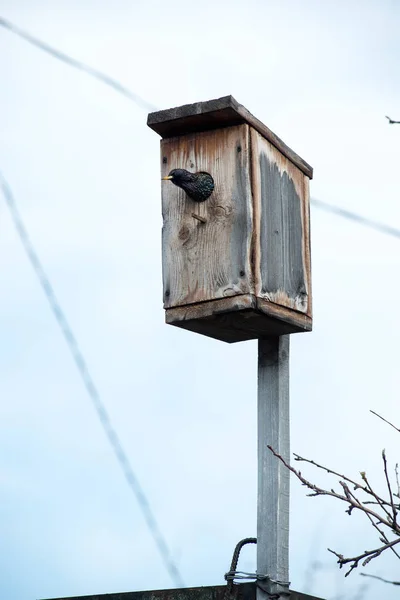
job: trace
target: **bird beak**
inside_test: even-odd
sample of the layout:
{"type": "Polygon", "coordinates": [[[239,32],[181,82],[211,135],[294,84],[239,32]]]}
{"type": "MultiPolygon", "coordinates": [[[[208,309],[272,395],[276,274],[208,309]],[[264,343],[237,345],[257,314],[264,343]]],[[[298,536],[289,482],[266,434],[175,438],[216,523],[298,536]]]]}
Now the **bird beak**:
{"type": "Polygon", "coordinates": [[[172,180],[173,178],[172,176],[168,175],[169,176],[162,177],[162,180],[172,180]]]}

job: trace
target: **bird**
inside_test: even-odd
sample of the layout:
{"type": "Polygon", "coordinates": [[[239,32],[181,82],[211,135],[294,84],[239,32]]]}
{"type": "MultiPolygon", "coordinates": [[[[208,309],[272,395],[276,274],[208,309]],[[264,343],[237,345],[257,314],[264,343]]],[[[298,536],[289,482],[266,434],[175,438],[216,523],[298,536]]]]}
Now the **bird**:
{"type": "Polygon", "coordinates": [[[387,120],[388,118],[389,124],[399,124],[400,122],[400,121],[398,121],[394,120],[387,116],[386,115],[387,120]]]}
{"type": "Polygon", "coordinates": [[[171,170],[168,176],[163,177],[162,180],[169,180],[174,184],[184,190],[191,199],[197,202],[203,202],[208,199],[214,190],[214,179],[209,173],[201,171],[192,173],[184,169],[178,169],[180,168],[171,170]]]}

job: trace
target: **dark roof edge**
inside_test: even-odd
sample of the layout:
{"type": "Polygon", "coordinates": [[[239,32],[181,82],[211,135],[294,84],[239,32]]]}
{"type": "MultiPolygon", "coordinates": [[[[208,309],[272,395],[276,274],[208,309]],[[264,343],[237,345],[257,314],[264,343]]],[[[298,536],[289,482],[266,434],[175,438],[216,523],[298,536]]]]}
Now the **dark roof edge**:
{"type": "Polygon", "coordinates": [[[255,117],[242,105],[237,102],[233,96],[229,95],[217,99],[185,105],[173,108],[150,113],[147,120],[147,125],[163,138],[167,138],[202,131],[235,125],[242,123],[248,123],[272,144],[307,176],[312,180],[313,174],[313,168],[298,155],[264,124],[255,117]]]}

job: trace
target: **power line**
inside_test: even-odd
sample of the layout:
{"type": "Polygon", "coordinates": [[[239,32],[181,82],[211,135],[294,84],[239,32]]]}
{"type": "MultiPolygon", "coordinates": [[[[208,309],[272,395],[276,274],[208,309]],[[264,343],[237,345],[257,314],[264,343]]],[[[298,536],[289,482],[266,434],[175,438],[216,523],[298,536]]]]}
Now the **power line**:
{"type": "MultiPolygon", "coordinates": [[[[41,263],[18,210],[15,198],[9,185],[0,171],[0,184],[15,228],[47,298],[51,309],[66,341],[74,361],[97,414],[127,481],[136,498],[143,515],[165,565],[173,581],[177,587],[184,587],[184,583],[181,575],[170,554],[167,544],[146,496],[135,474],[111,421],[90,373],[82,352],[58,300],[50,281],[41,263]]],[[[112,78],[72,58],[19,28],[10,22],[0,17],[0,25],[22,38],[26,41],[65,63],[90,75],[104,83],[136,103],[140,107],[150,111],[157,110],[154,106],[112,78]]]]}
{"type": "MultiPolygon", "coordinates": [[[[9,185],[0,173],[1,186],[15,226],[25,250],[42,286],[54,315],[62,331],[89,395],[126,478],[135,495],[144,515],[147,524],[154,538],[160,553],[172,578],[179,587],[183,587],[182,579],[176,566],[172,560],[166,543],[160,531],[147,499],[135,475],[118,437],[112,426],[106,410],[87,368],[86,363],[71,329],[59,304],[49,280],[40,262],[17,209],[15,201],[9,185]]],[[[21,29],[6,19],[0,17],[0,25],[23,39],[29,43],[72,67],[76,68],[97,79],[133,101],[139,106],[147,110],[154,111],[156,107],[128,89],[116,80],[101,72],[65,54],[21,29]]],[[[316,199],[312,199],[311,203],[319,208],[376,230],[384,234],[400,238],[400,230],[377,222],[352,212],[316,199]]],[[[398,123],[390,119],[389,123],[398,123]]]]}
{"type": "Polygon", "coordinates": [[[116,80],[105,74],[75,59],[56,49],[39,39],[33,36],[29,33],[23,30],[4,18],[0,17],[0,25],[23,39],[34,46],[51,55],[61,61],[71,66],[80,70],[104,83],[123,95],[127,97],[145,110],[154,111],[158,109],[150,103],[131,91],[116,80]]]}
{"type": "Polygon", "coordinates": [[[10,186],[0,171],[0,185],[15,228],[47,299],[58,324],[66,341],[74,361],[106,435],[120,465],[127,481],[136,498],[145,520],[164,563],[172,579],[177,587],[184,587],[183,579],[170,554],[167,544],[146,496],[136,476],[121,442],[112,424],[104,404],[101,399],[99,392],[90,373],[82,352],[51,284],[50,280],[43,267],[18,210],[15,198],[10,186]]]}
{"type": "Polygon", "coordinates": [[[352,221],[356,222],[380,232],[381,233],[400,239],[400,230],[385,224],[369,219],[358,214],[320,200],[314,198],[310,200],[313,205],[326,211],[337,215],[352,221]]]}
{"type": "MultiPolygon", "coordinates": [[[[127,97],[146,110],[155,111],[159,109],[156,106],[131,91],[119,82],[105,74],[67,55],[56,49],[39,39],[24,31],[6,19],[0,17],[0,25],[17,35],[29,43],[67,64],[84,72],[89,75],[94,77],[111,87],[116,91],[127,97]]],[[[321,209],[335,214],[342,217],[359,223],[393,237],[400,238],[400,230],[364,217],[360,215],[314,198],[311,203],[321,209]]],[[[390,119],[389,122],[398,123],[390,119]]]]}

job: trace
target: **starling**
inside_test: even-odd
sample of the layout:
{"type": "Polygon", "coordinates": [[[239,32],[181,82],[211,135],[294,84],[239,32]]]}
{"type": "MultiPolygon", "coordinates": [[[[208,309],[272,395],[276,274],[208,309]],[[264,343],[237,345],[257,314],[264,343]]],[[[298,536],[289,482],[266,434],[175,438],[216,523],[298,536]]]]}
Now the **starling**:
{"type": "Polygon", "coordinates": [[[177,186],[183,189],[191,199],[197,202],[203,202],[211,195],[214,189],[214,181],[212,177],[209,173],[200,171],[200,172],[191,173],[184,169],[172,169],[168,175],[168,176],[161,178],[164,180],[169,180],[177,186]]]}

